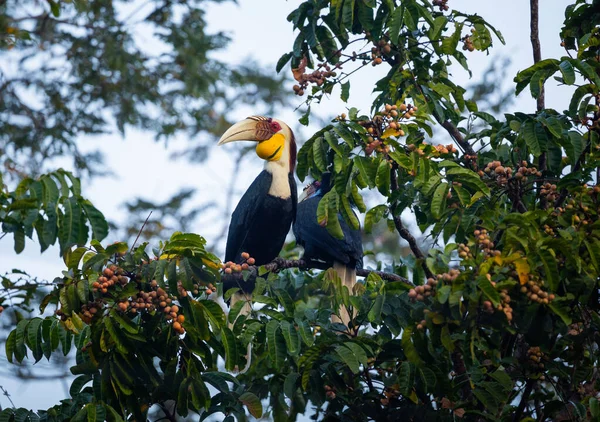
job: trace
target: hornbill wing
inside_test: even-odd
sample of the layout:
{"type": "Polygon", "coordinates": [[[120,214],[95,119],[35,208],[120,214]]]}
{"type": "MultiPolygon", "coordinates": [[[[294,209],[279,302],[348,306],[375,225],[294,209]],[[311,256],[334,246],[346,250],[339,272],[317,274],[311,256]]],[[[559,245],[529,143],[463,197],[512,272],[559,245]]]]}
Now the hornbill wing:
{"type": "Polygon", "coordinates": [[[343,239],[334,238],[325,227],[320,226],[317,221],[317,212],[318,204],[322,196],[319,195],[306,199],[299,204],[293,229],[297,242],[305,248],[305,256],[309,258],[340,262],[353,267],[362,268],[362,264],[363,252],[360,231],[351,229],[340,215],[338,215],[344,236],[343,239]]]}
{"type": "Polygon", "coordinates": [[[267,196],[272,182],[272,175],[266,171],[262,171],[256,178],[241,198],[232,215],[228,235],[226,248],[225,261],[240,262],[243,244],[249,232],[249,228],[252,227],[254,218],[258,218],[258,211],[261,207],[263,202],[267,196]]]}

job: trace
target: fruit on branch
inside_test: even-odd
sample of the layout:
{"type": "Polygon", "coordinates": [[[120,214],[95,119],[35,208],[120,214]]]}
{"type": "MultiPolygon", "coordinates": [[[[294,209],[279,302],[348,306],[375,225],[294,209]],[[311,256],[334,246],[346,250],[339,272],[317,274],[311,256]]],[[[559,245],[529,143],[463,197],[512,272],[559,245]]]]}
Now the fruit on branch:
{"type": "Polygon", "coordinates": [[[341,62],[333,65],[333,69],[327,62],[320,63],[317,65],[317,69],[310,73],[306,73],[307,60],[304,56],[298,68],[292,69],[293,77],[299,84],[294,85],[293,88],[294,93],[299,96],[303,96],[310,83],[314,84],[321,87],[328,79],[337,77],[337,72],[334,70],[342,68],[341,62]]]}

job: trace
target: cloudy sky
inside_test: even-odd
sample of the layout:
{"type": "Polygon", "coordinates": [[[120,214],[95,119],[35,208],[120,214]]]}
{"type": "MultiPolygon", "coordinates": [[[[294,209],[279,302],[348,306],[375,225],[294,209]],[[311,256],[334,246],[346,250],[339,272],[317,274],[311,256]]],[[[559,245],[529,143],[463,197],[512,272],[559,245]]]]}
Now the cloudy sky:
{"type": "MultiPolygon", "coordinates": [[[[175,161],[169,158],[171,152],[189,145],[189,139],[179,138],[167,144],[154,142],[152,134],[129,129],[124,139],[117,134],[83,139],[82,146],[87,149],[101,148],[109,159],[108,164],[115,176],[96,179],[83,185],[83,193],[112,221],[123,221],[124,209],[117,205],[139,196],[155,201],[166,200],[184,187],[197,188],[197,200],[204,198],[222,202],[233,171],[232,154],[227,154],[228,149],[236,145],[215,149],[207,163],[201,166],[193,165],[184,160],[175,161]]],[[[300,0],[239,0],[237,5],[231,3],[213,4],[208,8],[207,15],[211,30],[227,32],[233,40],[227,49],[218,58],[236,64],[249,56],[265,66],[274,66],[280,56],[290,50],[295,36],[286,16],[300,4],[300,0]]],[[[502,45],[494,38],[494,47],[489,55],[482,53],[470,53],[468,57],[474,80],[493,61],[508,57],[512,60],[505,85],[509,85],[519,69],[523,69],[533,63],[529,36],[529,2],[525,0],[483,1],[461,0],[449,0],[449,6],[454,9],[481,15],[503,33],[507,45],[502,45]]],[[[14,268],[26,269],[33,275],[52,280],[64,269],[57,248],[51,248],[40,257],[37,246],[30,241],[24,253],[16,256],[12,249],[12,237],[8,236],[0,241],[0,273],[14,268]]],[[[57,381],[24,383],[3,376],[6,360],[3,349],[0,353],[0,385],[9,390],[16,407],[48,408],[67,396],[61,384],[57,381]]],[[[372,84],[386,71],[382,67],[374,69],[367,68],[354,76],[349,104],[342,103],[337,92],[320,106],[313,106],[313,113],[325,118],[341,114],[350,105],[366,111],[370,106],[372,84]]],[[[571,2],[564,0],[543,0],[540,12],[540,36],[542,47],[542,58],[563,56],[558,35],[563,20],[565,6],[571,2]]],[[[220,230],[223,216],[216,213],[210,213],[196,220],[193,230],[211,240],[220,230]]],[[[255,157],[244,160],[243,173],[239,179],[236,201],[262,168],[262,161],[255,157]]],[[[546,97],[546,106],[562,110],[567,107],[570,89],[548,86],[546,97]]],[[[512,108],[525,112],[535,112],[535,103],[526,89],[512,108]]],[[[469,84],[468,74],[459,67],[455,67],[452,80],[461,85],[469,84]]],[[[295,127],[298,116],[291,108],[280,112],[277,116],[295,127]]],[[[319,128],[309,127],[300,134],[300,140],[319,128]]],[[[240,119],[253,112],[250,105],[239,113],[240,119]]],[[[9,404],[5,397],[0,396],[0,406],[5,407],[9,404]]],[[[50,366],[43,361],[37,364],[41,370],[50,366]]],[[[295,106],[302,102],[297,97],[295,106]]],[[[447,143],[448,139],[438,140],[447,143]]]]}

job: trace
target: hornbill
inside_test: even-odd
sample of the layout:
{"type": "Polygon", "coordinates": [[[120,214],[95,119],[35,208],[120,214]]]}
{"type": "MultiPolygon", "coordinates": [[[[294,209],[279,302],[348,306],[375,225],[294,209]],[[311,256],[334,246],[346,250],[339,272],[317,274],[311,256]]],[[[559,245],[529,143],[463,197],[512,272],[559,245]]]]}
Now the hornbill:
{"type": "MultiPolygon", "coordinates": [[[[227,239],[225,261],[243,262],[242,253],[245,252],[254,258],[256,265],[267,264],[277,257],[282,248],[296,214],[297,202],[297,192],[296,183],[293,175],[296,161],[296,145],[293,133],[287,124],[277,119],[260,116],[253,116],[231,126],[222,136],[217,145],[221,145],[235,141],[257,141],[256,154],[266,162],[264,169],[256,178],[242,197],[232,215],[227,239]]],[[[224,280],[224,291],[238,286],[242,290],[231,297],[231,308],[238,300],[245,300],[246,304],[239,313],[246,315],[250,312],[250,295],[254,287],[255,279],[251,277],[248,281],[239,283],[227,276],[224,280]]]]}
{"type": "MultiPolygon", "coordinates": [[[[340,214],[338,215],[344,238],[338,239],[332,236],[325,228],[317,223],[317,210],[319,202],[323,196],[331,190],[331,174],[327,172],[322,175],[322,180],[314,182],[305,189],[299,201],[295,221],[293,225],[293,230],[297,243],[304,248],[304,259],[310,261],[323,261],[334,268],[351,295],[356,281],[356,269],[363,268],[363,251],[360,230],[351,229],[340,214]]],[[[341,321],[333,318],[334,322],[341,322],[347,326],[351,318],[344,307],[340,311],[341,321]]]]}

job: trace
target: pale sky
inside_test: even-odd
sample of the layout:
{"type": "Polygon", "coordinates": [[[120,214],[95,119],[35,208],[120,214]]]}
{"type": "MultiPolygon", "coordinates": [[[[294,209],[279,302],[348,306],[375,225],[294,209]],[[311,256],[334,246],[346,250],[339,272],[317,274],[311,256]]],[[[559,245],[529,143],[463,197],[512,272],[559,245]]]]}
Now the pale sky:
{"type": "MultiPolygon", "coordinates": [[[[170,153],[187,145],[189,141],[181,137],[170,142],[167,149],[163,143],[154,143],[152,134],[129,129],[124,140],[118,134],[82,139],[83,148],[101,148],[109,159],[107,163],[116,176],[95,179],[82,185],[82,192],[110,219],[122,223],[125,210],[117,205],[139,196],[155,201],[165,200],[184,187],[196,187],[197,193],[193,203],[200,204],[203,198],[210,198],[222,203],[233,169],[232,154],[227,154],[228,148],[215,148],[209,160],[202,166],[194,166],[183,160],[174,161],[169,158],[170,153]]],[[[302,2],[298,0],[239,0],[238,5],[230,3],[209,5],[207,18],[212,31],[225,30],[233,40],[227,50],[219,55],[220,60],[237,63],[249,56],[264,65],[274,66],[280,56],[291,49],[295,35],[285,17],[302,2]]],[[[507,45],[501,45],[496,38],[490,56],[479,52],[467,53],[474,80],[478,80],[478,74],[500,56],[510,56],[512,64],[508,72],[510,82],[519,69],[527,68],[533,62],[529,37],[529,0],[505,0],[501,2],[489,0],[449,0],[449,6],[453,9],[481,15],[503,33],[507,45]]],[[[55,246],[40,256],[38,245],[28,239],[25,251],[19,255],[14,255],[12,236],[6,236],[0,243],[0,274],[15,268],[27,270],[33,275],[52,280],[65,268],[55,246]]],[[[44,409],[57,403],[66,396],[61,384],[55,381],[49,382],[22,383],[13,379],[3,379],[4,367],[7,363],[4,350],[0,350],[0,385],[7,389],[17,407],[44,409]]],[[[388,70],[382,66],[374,69],[370,67],[355,74],[351,82],[352,89],[349,104],[339,101],[339,92],[335,91],[331,99],[312,107],[313,114],[326,118],[340,114],[353,106],[366,111],[370,105],[372,84],[388,70]]],[[[541,2],[540,19],[540,36],[542,48],[542,58],[559,58],[564,54],[558,34],[564,17],[564,10],[569,0],[546,0],[541,2]]],[[[192,230],[212,240],[221,227],[221,219],[230,217],[213,212],[198,218],[192,230]]],[[[552,80],[547,84],[546,105],[561,111],[567,108],[571,90],[565,87],[555,88],[552,80]]],[[[246,158],[242,176],[239,180],[237,201],[255,176],[259,173],[263,164],[257,157],[246,158]]],[[[514,111],[535,112],[535,103],[526,88],[513,106],[514,111]]],[[[275,116],[295,127],[299,116],[292,109],[283,110],[275,116]]],[[[453,70],[453,82],[462,85],[468,84],[468,74],[457,65],[453,70]]],[[[297,136],[300,142],[319,128],[310,126],[297,136]]],[[[252,104],[238,113],[240,119],[252,114],[252,104]]],[[[5,397],[0,395],[0,404],[3,408],[10,405],[5,397]]],[[[45,360],[37,364],[41,370],[49,365],[45,360]]],[[[297,97],[292,100],[298,105],[303,101],[297,97]]],[[[449,143],[450,139],[440,139],[440,142],[449,143]]]]}

